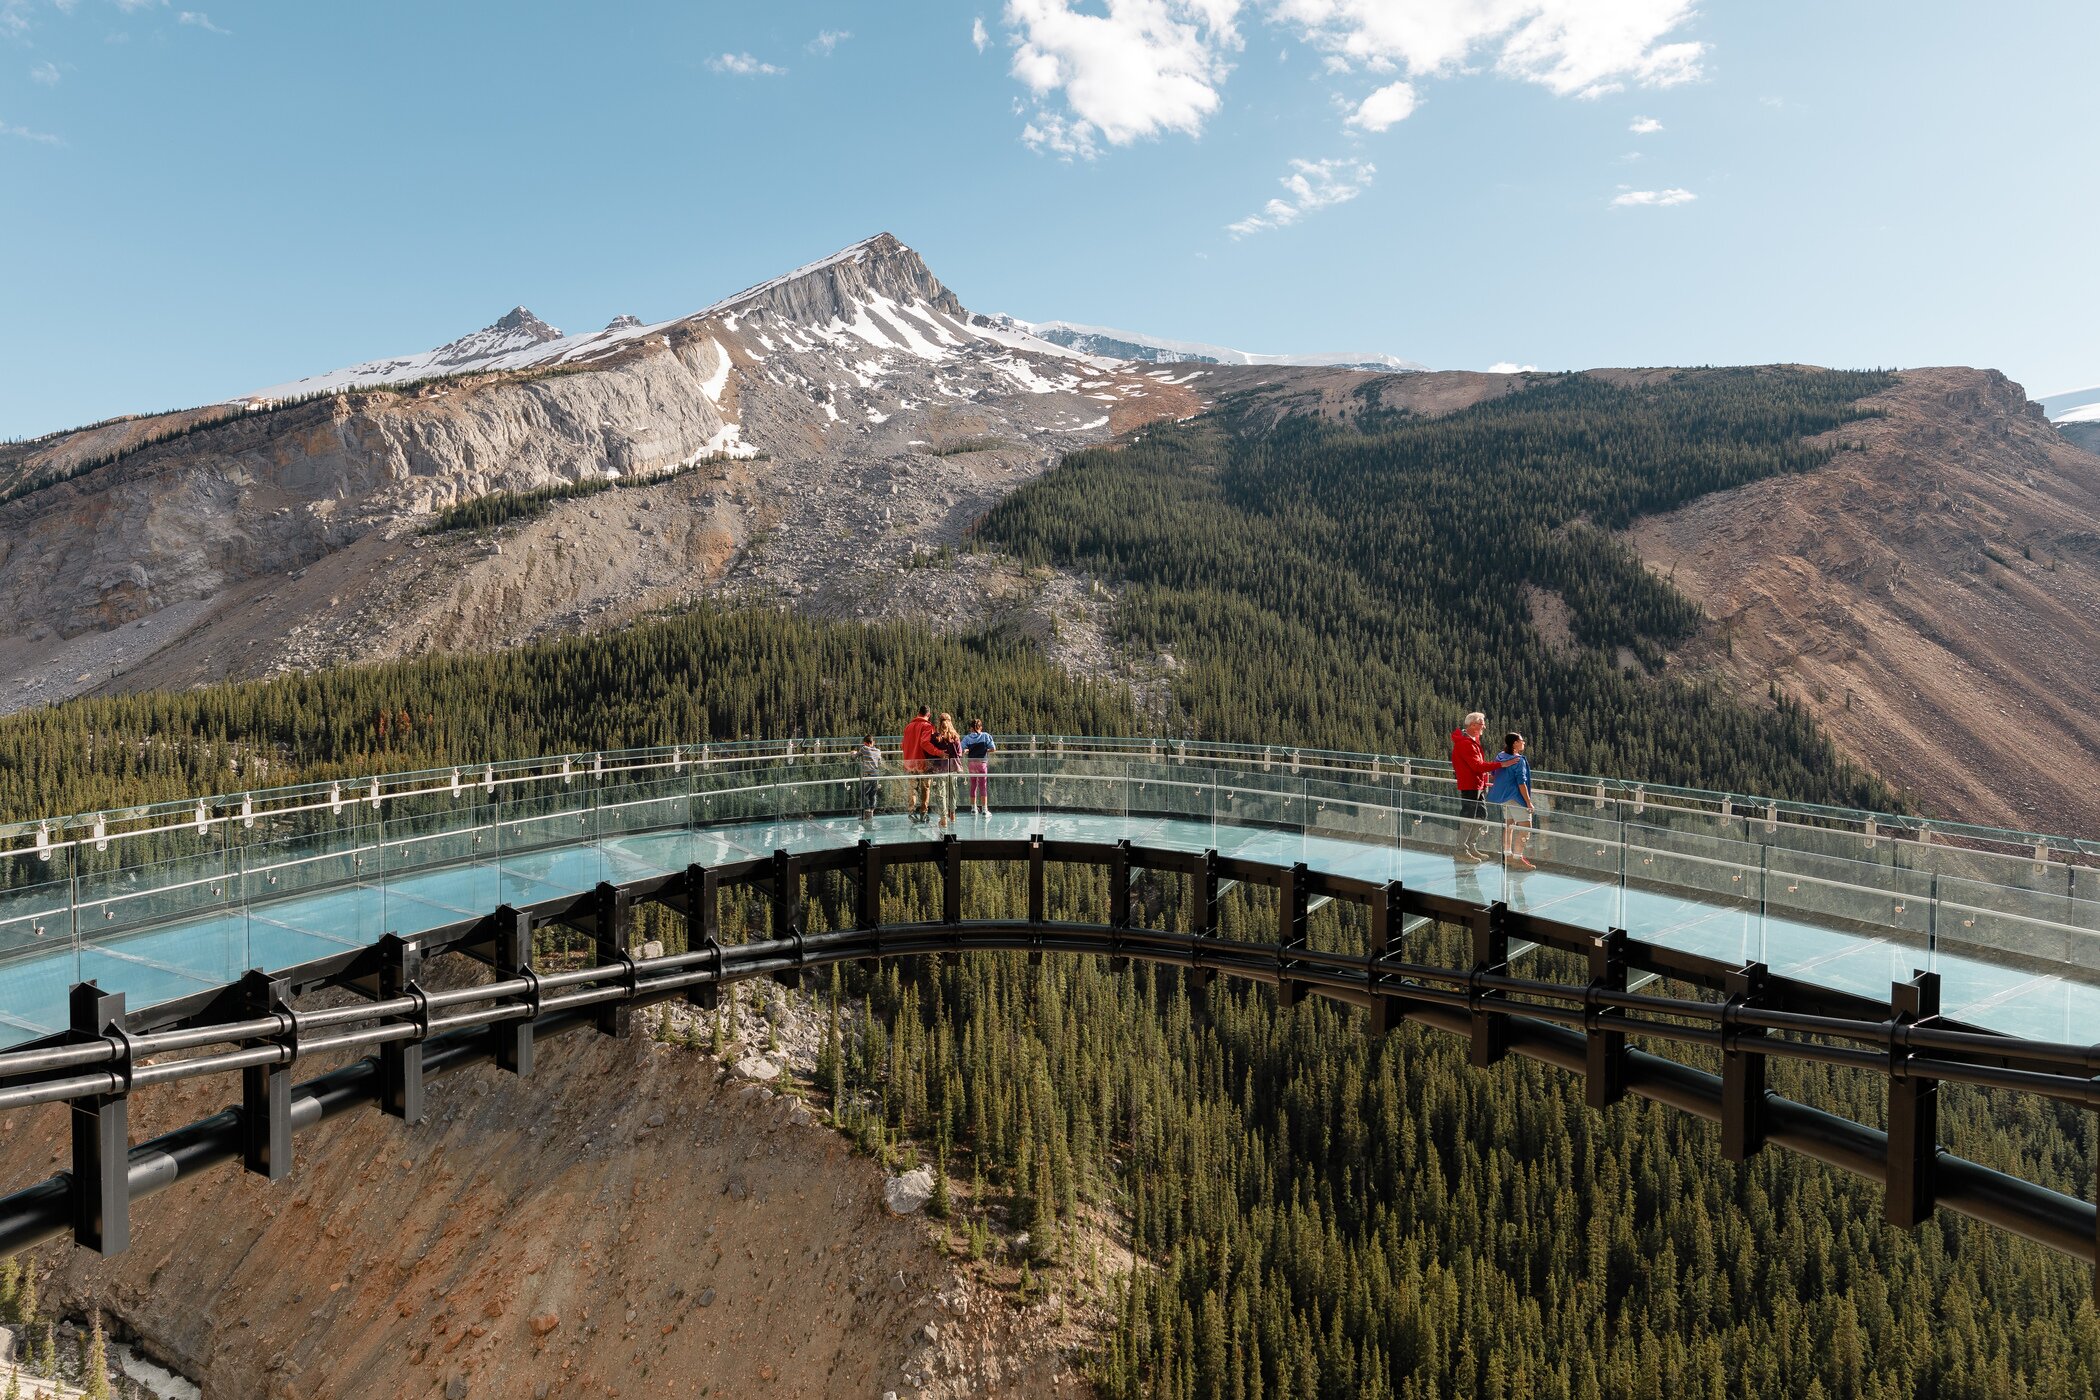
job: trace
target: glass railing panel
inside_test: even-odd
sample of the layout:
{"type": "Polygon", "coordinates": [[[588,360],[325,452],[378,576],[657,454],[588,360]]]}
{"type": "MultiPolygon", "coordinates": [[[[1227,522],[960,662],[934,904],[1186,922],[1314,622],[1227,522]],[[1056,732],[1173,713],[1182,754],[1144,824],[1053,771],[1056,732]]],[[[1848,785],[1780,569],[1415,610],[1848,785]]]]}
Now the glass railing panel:
{"type": "Polygon", "coordinates": [[[1621,926],[1623,904],[1621,880],[1624,856],[1618,821],[1588,815],[1589,804],[1580,804],[1574,811],[1541,802],[1529,840],[1521,848],[1536,869],[1504,865],[1504,897],[1510,908],[1598,932],[1621,926]]]}
{"type": "MultiPolygon", "coordinates": [[[[2001,1004],[2013,993],[2035,991],[2029,984],[2039,978],[2100,990],[2100,904],[2071,897],[1940,878],[1931,938],[1939,956],[1934,966],[1942,975],[1944,1013],[1962,1019],[1973,1019],[1959,1008],[2001,1004]]],[[[2068,1038],[2087,1042],[2094,1037],[2090,1027],[2068,1038]]]]}
{"type": "Polygon", "coordinates": [[[1483,904],[1502,897],[1504,880],[1498,864],[1502,835],[1501,822],[1482,805],[1461,800],[1445,787],[1427,788],[1419,784],[1401,791],[1403,807],[1400,818],[1401,878],[1409,888],[1483,904]]]}
{"type": "Polygon", "coordinates": [[[373,822],[247,842],[238,849],[237,906],[242,911],[254,966],[276,971],[375,942],[390,930],[385,899],[385,825],[373,822]]]}
{"type": "Polygon", "coordinates": [[[1760,857],[1756,847],[1646,828],[1628,828],[1624,853],[1623,926],[1634,937],[1733,964],[1761,960],[1765,954],[1761,916],[1760,857]],[[1675,842],[1674,848],[1656,845],[1658,841],[1675,842]]]}
{"type": "Polygon", "coordinates": [[[1373,782],[1309,778],[1305,780],[1305,859],[1310,866],[1350,877],[1384,883],[1401,877],[1400,835],[1401,815],[1389,785],[1373,782]]]}
{"type": "Polygon", "coordinates": [[[1279,759],[1269,769],[1249,768],[1220,771],[1217,787],[1217,820],[1221,852],[1230,844],[1232,854],[1249,859],[1291,864],[1304,859],[1306,826],[1309,809],[1306,793],[1307,780],[1279,759]]]}
{"type": "Polygon", "coordinates": [[[607,877],[618,883],[682,871],[693,859],[693,843],[688,835],[693,805],[690,777],[666,768],[623,774],[596,789],[595,831],[607,877]]]}
{"type": "Polygon", "coordinates": [[[67,999],[70,987],[81,979],[73,927],[72,881],[63,874],[71,863],[62,849],[46,857],[29,850],[0,857],[0,1046],[18,1044],[64,1028],[68,1020],[67,999]]]}
{"type": "Polygon", "coordinates": [[[462,794],[404,804],[389,811],[381,835],[382,923],[401,935],[480,917],[502,904],[498,865],[483,856],[491,851],[498,814],[497,806],[462,794]]]}
{"type": "Polygon", "coordinates": [[[1764,959],[1774,973],[1874,999],[1887,998],[1889,985],[1931,965],[1932,877],[1915,871],[1809,855],[1803,851],[1769,851],[1763,881],[1766,914],[1764,959]]]}

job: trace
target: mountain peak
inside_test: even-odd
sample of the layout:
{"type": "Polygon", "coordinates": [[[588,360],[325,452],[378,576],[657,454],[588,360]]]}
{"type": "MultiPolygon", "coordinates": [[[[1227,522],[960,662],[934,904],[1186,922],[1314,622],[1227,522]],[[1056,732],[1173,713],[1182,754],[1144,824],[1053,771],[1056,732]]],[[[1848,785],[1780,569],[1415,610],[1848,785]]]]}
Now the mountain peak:
{"type": "Polygon", "coordinates": [[[937,279],[916,252],[889,233],[882,232],[849,245],[828,256],[747,289],[705,309],[698,316],[743,316],[765,310],[799,323],[826,324],[835,319],[851,321],[861,314],[858,308],[872,296],[904,304],[924,302],[958,319],[967,315],[958,299],[937,279]]]}
{"type": "Polygon", "coordinates": [[[489,326],[440,347],[431,354],[433,366],[448,368],[485,360],[493,356],[528,348],[563,338],[561,332],[543,321],[523,306],[517,306],[489,326]]]}

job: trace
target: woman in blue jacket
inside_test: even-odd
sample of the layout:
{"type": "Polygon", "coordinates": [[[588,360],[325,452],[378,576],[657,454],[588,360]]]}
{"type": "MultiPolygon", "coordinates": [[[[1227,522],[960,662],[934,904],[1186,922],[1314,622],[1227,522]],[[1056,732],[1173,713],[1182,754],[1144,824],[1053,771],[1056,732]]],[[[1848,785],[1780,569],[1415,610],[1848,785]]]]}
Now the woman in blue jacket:
{"type": "Polygon", "coordinates": [[[1524,756],[1527,741],[1520,733],[1511,732],[1505,735],[1504,751],[1497,756],[1498,767],[1486,800],[1500,807],[1503,818],[1503,859],[1509,865],[1522,870],[1536,869],[1524,854],[1532,833],[1535,811],[1529,781],[1529,765],[1524,756]]]}

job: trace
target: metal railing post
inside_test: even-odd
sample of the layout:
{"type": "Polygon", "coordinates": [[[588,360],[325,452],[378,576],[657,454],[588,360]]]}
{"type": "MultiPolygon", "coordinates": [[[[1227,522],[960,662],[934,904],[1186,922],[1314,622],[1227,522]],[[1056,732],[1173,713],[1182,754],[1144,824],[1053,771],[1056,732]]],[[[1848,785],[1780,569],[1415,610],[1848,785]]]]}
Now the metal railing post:
{"type": "Polygon", "coordinates": [[[242,976],[237,996],[241,1016],[255,1019],[275,1015],[290,1017],[286,1033],[277,1039],[292,1051],[285,1061],[272,1065],[249,1066],[242,1068],[242,1160],[244,1169],[274,1182],[284,1179],[292,1165],[290,1098],[292,1061],[297,1055],[297,1021],[291,1005],[289,980],[271,977],[261,969],[251,969],[242,976]]]}
{"type": "Polygon", "coordinates": [[[69,1041],[84,1043],[116,1037],[125,1049],[116,1069],[118,1084],[114,1092],[96,1093],[70,1101],[72,1175],[70,1182],[72,1228],[75,1242],[106,1256],[123,1251],[129,1244],[128,1095],[130,1084],[129,1040],[124,1029],[124,994],[103,992],[92,980],[73,985],[69,997],[69,1041]]]}
{"type": "MultiPolygon", "coordinates": [[[[594,965],[598,967],[621,966],[626,971],[621,983],[631,999],[638,985],[633,955],[634,925],[632,900],[627,890],[609,882],[601,882],[595,887],[591,903],[594,965]]],[[[603,1035],[624,1039],[633,1033],[634,1010],[630,999],[599,1006],[593,1013],[595,1028],[603,1035]]]]}
{"type": "Polygon", "coordinates": [[[424,1114],[423,1037],[428,1028],[428,1007],[419,984],[423,960],[423,949],[391,932],[380,940],[377,998],[384,1001],[406,995],[417,999],[420,1011],[411,1015],[419,1022],[417,1039],[390,1041],[380,1047],[381,1111],[408,1124],[419,1123],[424,1114]]]}
{"type": "Polygon", "coordinates": [[[530,913],[505,905],[494,915],[493,966],[498,980],[524,979],[531,985],[525,999],[530,1012],[525,1018],[495,1023],[491,1028],[494,1057],[498,1067],[519,1077],[528,1077],[533,1070],[535,1042],[534,1023],[541,1009],[537,974],[531,969],[532,925],[530,913]]]}
{"type": "MultiPolygon", "coordinates": [[[[1625,1023],[1625,1010],[1598,1006],[1593,995],[1585,1009],[1585,1097],[1588,1107],[1601,1110],[1620,1101],[1626,1093],[1626,1034],[1612,1025],[1625,1023]]],[[[1615,927],[1592,940],[1588,955],[1590,992],[1624,993],[1627,986],[1626,930],[1615,927]]]]}
{"type": "Polygon", "coordinates": [[[1937,1017],[1941,1000],[1938,974],[1920,969],[1909,982],[1892,983],[1891,1002],[1885,1214],[1888,1224],[1910,1230],[1930,1218],[1935,1207],[1939,1081],[1912,1075],[1906,1029],[1937,1017]]]}
{"type": "MultiPolygon", "coordinates": [[[[1475,985],[1468,985],[1468,998],[1471,1005],[1471,1065],[1482,1068],[1498,1064],[1507,1055],[1508,1027],[1504,1017],[1487,1008],[1488,1003],[1502,998],[1475,985]]],[[[1486,972],[1503,973],[1507,971],[1509,940],[1505,923],[1507,904],[1498,900],[1471,915],[1474,975],[1486,972]]]]}
{"type": "Polygon", "coordinates": [[[699,864],[691,864],[686,869],[684,891],[687,951],[712,951],[716,981],[696,984],[687,990],[686,1001],[697,1009],[712,1011],[718,1007],[721,989],[722,953],[719,938],[719,878],[715,871],[699,864]]]}
{"type": "Polygon", "coordinates": [[[1723,988],[1727,998],[1720,1018],[1723,1053],[1721,1109],[1723,1159],[1736,1162],[1745,1161],[1763,1146],[1765,1136],[1766,1062],[1758,1044],[1767,1036],[1762,1028],[1745,1028],[1738,1023],[1740,1010],[1761,1003],[1769,970],[1763,962],[1752,961],[1726,975],[1723,988]]]}

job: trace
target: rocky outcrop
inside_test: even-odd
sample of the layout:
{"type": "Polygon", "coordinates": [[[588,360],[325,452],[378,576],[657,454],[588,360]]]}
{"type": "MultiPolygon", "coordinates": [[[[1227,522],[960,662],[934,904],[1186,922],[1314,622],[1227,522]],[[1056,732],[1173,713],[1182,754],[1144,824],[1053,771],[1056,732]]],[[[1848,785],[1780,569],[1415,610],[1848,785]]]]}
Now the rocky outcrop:
{"type": "MultiPolygon", "coordinates": [[[[432,1081],[427,1119],[413,1129],[364,1109],[301,1133],[292,1177],[274,1186],[228,1163],[139,1204],[130,1251],[106,1260],[61,1243],[37,1251],[45,1298],[66,1311],[98,1306],[215,1396],[323,1399],[371,1396],[573,1397],[662,1393],[867,1398],[891,1389],[928,1397],[1086,1395],[1044,1304],[1029,1306],[965,1277],[918,1220],[896,1220],[883,1209],[884,1171],[792,1100],[721,1075],[713,1058],[682,1047],[577,1034],[546,1042],[530,1080],[482,1067],[432,1081]]],[[[225,1079],[166,1087],[134,1103],[136,1137],[215,1111],[231,1091],[225,1079]]],[[[48,1171],[65,1140],[62,1107],[7,1117],[8,1160],[48,1171]]]]}
{"type": "Polygon", "coordinates": [[[1675,659],[1686,669],[1716,673],[1753,698],[1774,682],[1815,716],[1845,754],[1889,782],[1921,810],[1966,821],[2100,836],[2100,798],[2088,784],[2062,781],[2061,756],[2100,751],[2100,716],[2092,702],[2100,655],[2100,461],[2062,440],[2016,385],[1994,371],[1950,368],[1906,371],[1892,389],[1868,402],[1886,416],[1844,426],[1832,436],[1856,445],[1813,473],[1764,480],[1637,524],[1627,538],[1653,567],[1702,604],[1710,620],[1703,635],[1675,659]]]}
{"type": "MultiPolygon", "coordinates": [[[[521,309],[455,346],[474,373],[405,387],[365,387],[258,411],[214,410],[220,420],[161,444],[137,426],[121,430],[129,455],[0,506],[0,709],[45,702],[90,689],[180,685],[444,647],[484,647],[604,625],[720,590],[773,596],[841,616],[861,616],[919,552],[956,544],[977,514],[1071,448],[1198,407],[1197,394],[1168,375],[1124,373],[1020,335],[971,327],[960,302],[909,248],[884,234],[678,321],[645,328],[627,317],[598,335],[563,339],[521,309]],[[466,498],[615,475],[630,480],[691,462],[703,468],[661,485],[570,502],[495,537],[419,535],[432,513],[466,498]],[[544,351],[545,363],[502,368],[544,351]]],[[[391,370],[402,359],[314,377],[317,383],[391,370]]],[[[39,471],[71,449],[40,443],[39,471]]],[[[115,428],[92,432],[101,452],[115,428]]]]}

